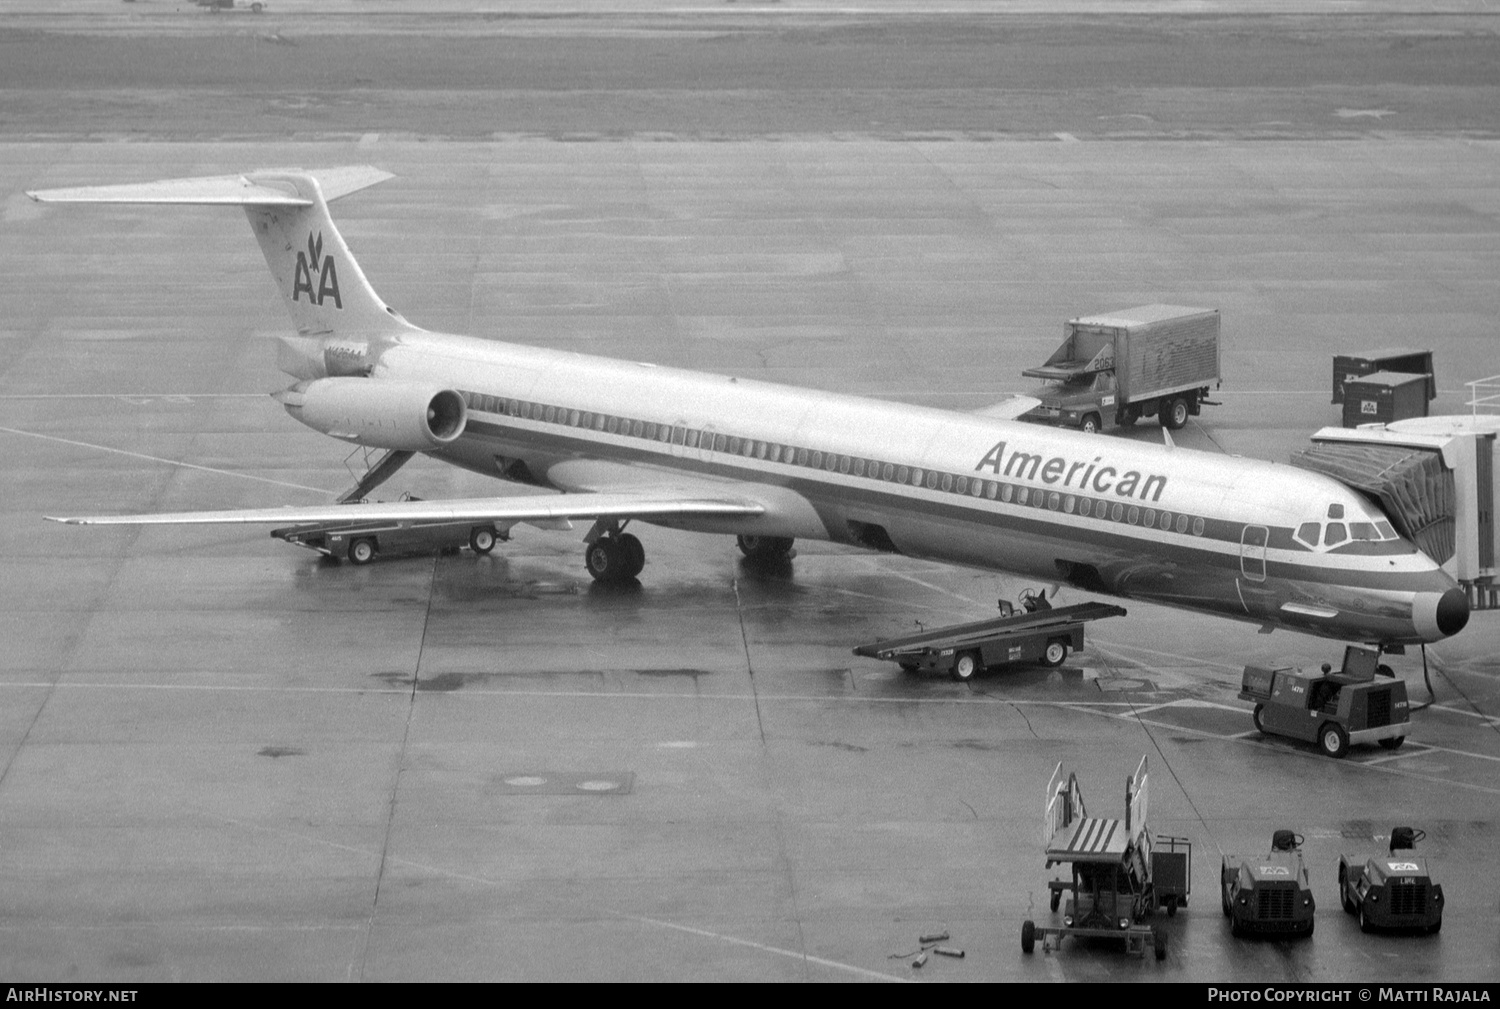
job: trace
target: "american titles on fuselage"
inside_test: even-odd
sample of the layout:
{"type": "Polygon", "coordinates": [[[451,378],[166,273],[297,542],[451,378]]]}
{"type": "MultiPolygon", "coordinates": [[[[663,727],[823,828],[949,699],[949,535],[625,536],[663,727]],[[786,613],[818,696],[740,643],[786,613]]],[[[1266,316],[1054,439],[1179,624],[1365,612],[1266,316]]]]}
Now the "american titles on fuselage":
{"type": "Polygon", "coordinates": [[[1043,461],[1043,455],[1011,450],[1007,458],[1007,441],[999,441],[991,448],[975,467],[976,472],[987,470],[994,474],[1052,485],[1060,483],[1064,488],[1072,488],[1075,475],[1082,473],[1076,486],[1078,490],[1106,494],[1158,503],[1167,482],[1166,476],[1129,470],[1122,474],[1114,466],[1102,465],[1103,456],[1095,456],[1092,462],[1071,461],[1061,456],[1054,456],[1043,461]]]}

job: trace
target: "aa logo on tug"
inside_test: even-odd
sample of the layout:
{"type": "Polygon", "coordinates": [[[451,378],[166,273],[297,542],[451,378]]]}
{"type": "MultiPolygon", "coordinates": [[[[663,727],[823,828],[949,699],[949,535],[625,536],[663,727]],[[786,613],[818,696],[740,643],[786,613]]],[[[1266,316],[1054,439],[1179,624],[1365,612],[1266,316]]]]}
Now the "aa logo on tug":
{"type": "Polygon", "coordinates": [[[323,241],[320,231],[316,237],[309,233],[307,250],[298,250],[292,300],[297,301],[302,293],[307,293],[310,303],[322,307],[326,299],[331,299],[334,308],[342,308],[335,263],[332,256],[325,257],[321,256],[323,241]],[[316,287],[313,280],[316,274],[317,278],[316,287]]]}

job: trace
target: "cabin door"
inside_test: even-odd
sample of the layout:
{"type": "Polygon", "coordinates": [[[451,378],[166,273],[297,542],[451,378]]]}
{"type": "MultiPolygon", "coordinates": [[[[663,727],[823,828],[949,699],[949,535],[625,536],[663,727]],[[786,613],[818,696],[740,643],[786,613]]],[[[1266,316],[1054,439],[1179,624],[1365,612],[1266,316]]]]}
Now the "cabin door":
{"type": "Polygon", "coordinates": [[[1247,525],[1242,532],[1241,549],[1241,567],[1242,575],[1248,582],[1264,582],[1266,577],[1266,550],[1268,539],[1268,528],[1263,526],[1247,525]]]}

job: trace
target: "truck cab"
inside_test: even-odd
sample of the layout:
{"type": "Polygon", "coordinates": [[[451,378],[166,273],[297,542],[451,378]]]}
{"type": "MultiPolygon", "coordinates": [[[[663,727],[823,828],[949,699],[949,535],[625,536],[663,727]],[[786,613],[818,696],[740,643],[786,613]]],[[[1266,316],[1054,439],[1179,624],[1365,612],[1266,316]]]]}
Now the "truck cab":
{"type": "Polygon", "coordinates": [[[1270,853],[1260,856],[1224,856],[1221,868],[1221,893],[1223,915],[1231,919],[1233,935],[1238,936],[1254,933],[1276,933],[1310,936],[1314,930],[1315,902],[1310,889],[1308,874],[1300,848],[1302,837],[1289,830],[1276,830],[1273,835],[1270,853]]]}
{"type": "Polygon", "coordinates": [[[1110,371],[1078,372],[1068,375],[1060,381],[1044,386],[1034,394],[1042,403],[1025,415],[1025,419],[1063,426],[1076,427],[1088,433],[1094,433],[1104,429],[1105,418],[1116,419],[1116,382],[1114,372],[1110,371]]]}

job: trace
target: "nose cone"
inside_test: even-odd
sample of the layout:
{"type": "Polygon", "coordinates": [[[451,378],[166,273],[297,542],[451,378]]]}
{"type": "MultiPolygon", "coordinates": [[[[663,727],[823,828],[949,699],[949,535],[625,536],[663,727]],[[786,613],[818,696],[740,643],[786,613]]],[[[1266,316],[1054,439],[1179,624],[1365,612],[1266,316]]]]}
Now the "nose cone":
{"type": "Polygon", "coordinates": [[[1413,621],[1417,630],[1427,641],[1435,641],[1455,635],[1467,625],[1470,611],[1466,593],[1460,587],[1452,587],[1441,593],[1420,593],[1415,600],[1413,607],[1413,621]]]}

